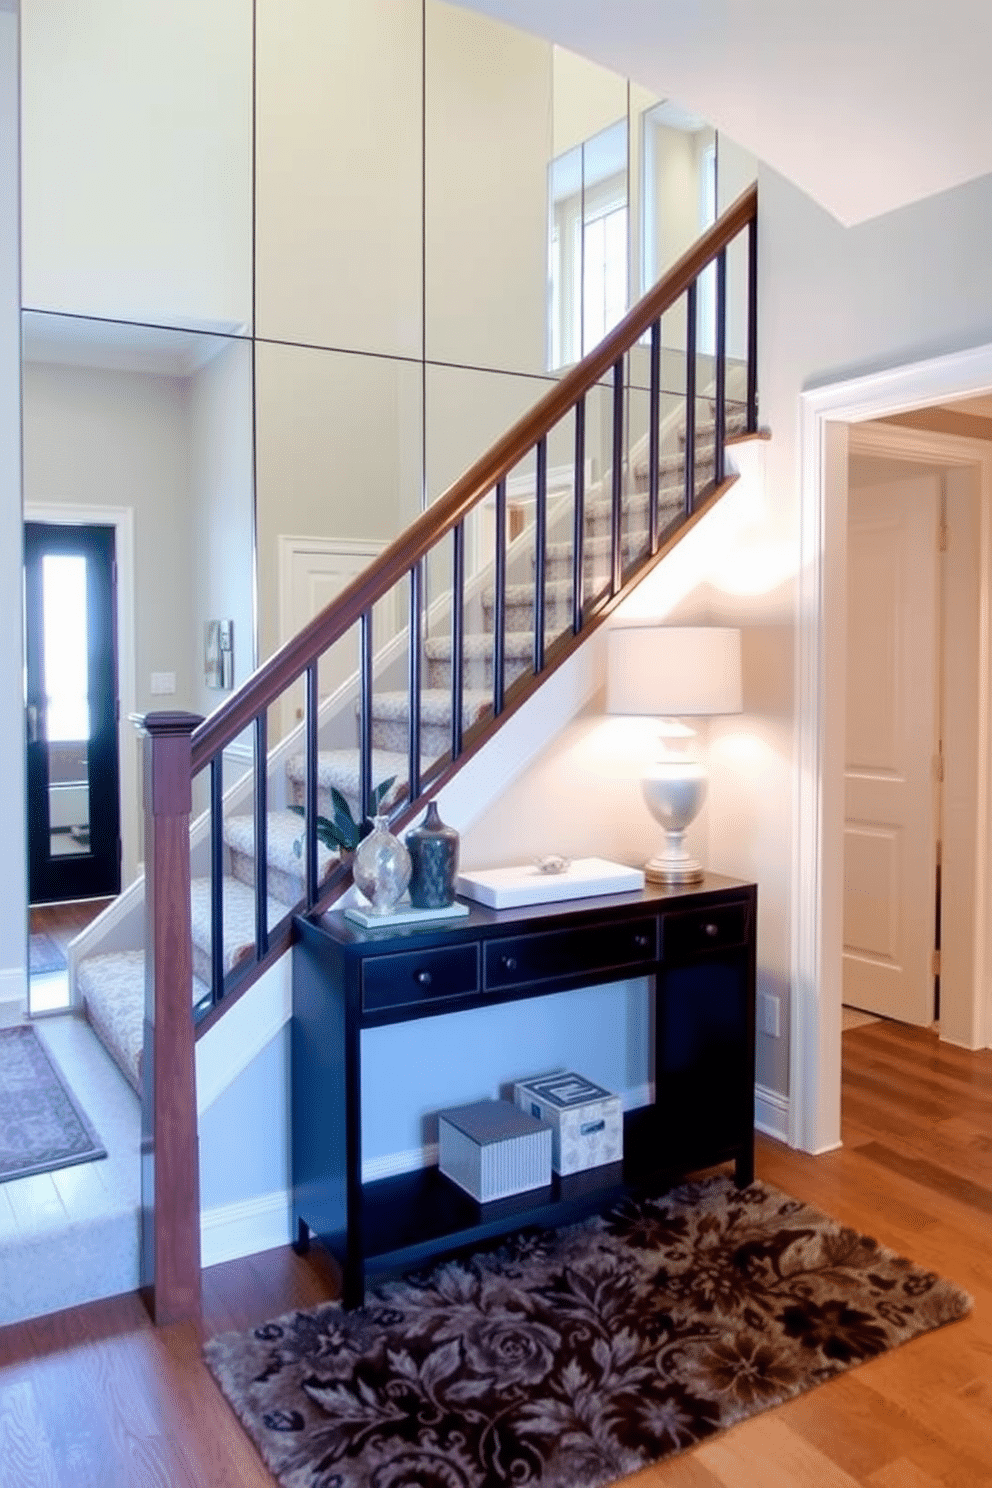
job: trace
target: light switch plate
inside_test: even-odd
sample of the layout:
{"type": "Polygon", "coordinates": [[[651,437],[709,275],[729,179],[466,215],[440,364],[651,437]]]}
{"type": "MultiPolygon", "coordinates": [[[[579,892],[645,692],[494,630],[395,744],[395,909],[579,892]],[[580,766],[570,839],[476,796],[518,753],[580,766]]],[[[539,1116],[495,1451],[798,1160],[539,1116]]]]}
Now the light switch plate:
{"type": "Polygon", "coordinates": [[[152,695],[171,695],[176,693],[176,674],[172,672],[152,672],[150,682],[150,691],[152,695]]]}

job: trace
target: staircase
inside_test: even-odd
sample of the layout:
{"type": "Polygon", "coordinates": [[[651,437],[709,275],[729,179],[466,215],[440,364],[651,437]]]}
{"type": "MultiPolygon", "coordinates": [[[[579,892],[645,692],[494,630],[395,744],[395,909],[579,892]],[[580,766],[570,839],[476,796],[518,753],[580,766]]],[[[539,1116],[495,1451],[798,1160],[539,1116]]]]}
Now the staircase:
{"type": "MultiPolygon", "coordinates": [[[[143,947],[90,953],[76,962],[76,987],[91,1026],[140,1099],[144,1027],[145,960],[143,947]]],[[[304,897],[303,819],[288,806],[305,806],[306,757],[295,751],[283,763],[285,807],[267,812],[266,922],[270,931],[286,920],[304,897]]],[[[224,973],[228,976],[252,957],[255,941],[255,817],[237,808],[223,815],[225,870],[223,881],[224,973]]],[[[463,716],[466,729],[480,722],[493,704],[496,588],[488,571],[480,580],[474,624],[463,637],[463,716]]],[[[372,705],[372,780],[395,781],[382,804],[389,810],[407,796],[409,717],[408,693],[402,689],[376,690],[372,705]]],[[[452,638],[444,634],[425,638],[426,675],[420,703],[421,774],[446,752],[451,738],[452,638]]],[[[505,586],[505,674],[507,688],[530,670],[534,654],[534,560],[532,523],[520,536],[509,563],[529,569],[528,580],[505,586]]],[[[549,636],[562,635],[572,619],[572,544],[566,531],[572,513],[563,511],[549,527],[546,555],[545,624],[549,636]]],[[[607,589],[609,580],[611,505],[608,473],[590,491],[586,506],[586,585],[593,594],[607,589]]],[[[360,773],[357,747],[320,749],[317,762],[317,809],[320,816],[333,817],[332,787],[344,795],[355,818],[359,819],[360,773]]],[[[209,1007],[212,960],[211,878],[207,875],[192,878],[193,1007],[209,1007]]],[[[648,463],[635,452],[630,464],[632,485],[622,550],[625,566],[649,550],[648,463]]],[[[662,532],[677,521],[685,507],[684,422],[672,427],[679,449],[662,459],[659,511],[662,532]]],[[[697,426],[695,474],[702,490],[713,483],[713,421],[697,426]]],[[[339,855],[318,843],[318,882],[322,886],[339,862],[339,855]]],[[[743,402],[728,403],[728,435],[743,431],[746,414],[743,402]]],[[[98,940],[101,928],[97,922],[86,938],[98,940]]]]}
{"type": "Polygon", "coordinates": [[[293,914],[319,912],[347,885],[348,865],[317,841],[317,817],[331,815],[331,789],[342,792],[357,820],[369,815],[377,784],[392,778],[386,805],[396,832],[409,823],[470,755],[480,750],[729,487],[724,455],[728,436],[757,432],[756,364],[757,198],[754,187],[742,196],[606,338],[338,597],[204,722],[180,713],[146,717],[146,884],[133,887],[77,941],[70,961],[87,1015],[143,1101],[144,1145],[154,1159],[142,1168],[145,1277],[157,1322],[198,1316],[200,1263],[194,1044],[293,943],[293,914]],[[747,234],[747,354],[734,364],[726,351],[726,249],[747,234]],[[681,301],[685,308],[685,347],[679,386],[662,385],[661,318],[681,301]],[[466,575],[466,519],[487,498],[496,501],[492,552],[476,574],[466,575]],[[710,263],[716,267],[716,343],[713,358],[696,357],[697,282],[710,263]],[[329,699],[320,699],[320,662],[333,646],[358,636],[359,672],[329,699]],[[507,539],[507,482],[526,462],[533,471],[533,516],[512,543],[507,539]],[[270,752],[267,727],[271,710],[303,684],[303,723],[270,752]],[[224,792],[224,749],[247,730],[254,739],[254,769],[246,780],[224,792]],[[548,448],[565,434],[573,452],[569,489],[548,490],[548,448]],[[407,622],[377,650],[373,644],[375,606],[402,598],[407,622]],[[207,785],[209,809],[189,832],[193,790],[201,778],[207,785]],[[450,573],[450,588],[428,605],[425,593],[440,571],[450,573]],[[590,400],[603,421],[601,451],[586,418],[590,400]],[[635,357],[649,366],[649,387],[631,375],[635,357]],[[712,383],[697,391],[699,366],[712,383]]]}

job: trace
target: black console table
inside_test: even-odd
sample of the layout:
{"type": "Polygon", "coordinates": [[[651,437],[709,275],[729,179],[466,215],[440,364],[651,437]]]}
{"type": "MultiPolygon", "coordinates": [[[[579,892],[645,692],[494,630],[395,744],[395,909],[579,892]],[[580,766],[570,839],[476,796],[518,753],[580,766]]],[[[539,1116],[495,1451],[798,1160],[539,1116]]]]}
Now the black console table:
{"type": "Polygon", "coordinates": [[[753,1102],[756,887],[709,874],[701,885],[668,890],[649,885],[642,891],[497,912],[473,904],[467,918],[426,925],[364,931],[335,910],[314,921],[299,919],[293,971],[292,1096],[293,1220],[301,1251],[315,1233],[341,1262],[345,1306],[361,1305],[367,1272],[407,1270],[441,1255],[492,1240],[525,1225],[553,1226],[576,1220],[632,1192],[661,1191],[689,1171],[733,1160],[738,1186],[753,1179],[753,1102]],[[623,1162],[561,1178],[554,1176],[551,1186],[481,1205],[433,1168],[361,1184],[361,1030],[638,976],[654,977],[654,1104],[625,1114],[623,1162]]]}

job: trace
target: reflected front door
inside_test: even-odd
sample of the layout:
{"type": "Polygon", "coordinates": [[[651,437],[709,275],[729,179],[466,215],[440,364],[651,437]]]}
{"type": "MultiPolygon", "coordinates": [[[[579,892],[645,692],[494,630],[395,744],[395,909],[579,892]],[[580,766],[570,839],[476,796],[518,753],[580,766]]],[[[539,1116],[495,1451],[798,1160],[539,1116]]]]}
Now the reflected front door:
{"type": "Polygon", "coordinates": [[[120,887],[120,830],[115,572],[113,527],[25,523],[25,565],[29,891],[32,904],[118,894],[120,887]]]}

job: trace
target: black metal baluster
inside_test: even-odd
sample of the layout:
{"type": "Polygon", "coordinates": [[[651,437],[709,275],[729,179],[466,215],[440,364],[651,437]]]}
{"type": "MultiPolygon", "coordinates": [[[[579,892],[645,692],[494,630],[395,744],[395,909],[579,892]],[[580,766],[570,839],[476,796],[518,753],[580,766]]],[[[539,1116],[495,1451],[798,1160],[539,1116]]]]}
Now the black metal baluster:
{"type": "Polygon", "coordinates": [[[649,444],[649,531],[650,551],[653,555],[657,550],[659,537],[659,483],[660,461],[660,410],[661,388],[660,362],[661,342],[661,324],[660,319],[652,323],[650,341],[649,444]]]}
{"type": "Polygon", "coordinates": [[[451,756],[453,761],[460,757],[462,749],[463,723],[464,595],[464,524],[460,522],[452,530],[453,548],[452,606],[451,627],[451,756]]]}
{"type": "Polygon", "coordinates": [[[622,586],[622,471],[624,402],[623,397],[623,356],[614,364],[613,373],[612,503],[611,538],[611,593],[616,594],[622,586]]]}
{"type": "Polygon", "coordinates": [[[684,470],[685,474],[684,497],[685,513],[687,517],[692,514],[695,497],[696,364],[696,327],[697,281],[693,280],[686,293],[687,303],[686,352],[686,403],[684,449],[684,470]]]}
{"type": "Polygon", "coordinates": [[[716,342],[714,461],[714,482],[717,487],[722,484],[725,474],[726,404],[726,249],[721,249],[716,258],[716,342]]]}
{"type": "Polygon", "coordinates": [[[494,716],[499,716],[503,711],[505,700],[505,644],[506,622],[506,483],[505,478],[497,483],[495,490],[495,539],[493,629],[493,682],[494,716]]]}
{"type": "Polygon", "coordinates": [[[752,218],[748,226],[748,313],[746,433],[755,434],[758,428],[757,405],[757,312],[758,290],[757,218],[752,218]]]}
{"type": "Polygon", "coordinates": [[[582,630],[585,596],[584,563],[584,546],[585,532],[584,521],[585,473],[585,394],[579,397],[575,405],[574,505],[573,520],[572,625],[573,633],[578,634],[582,630]]]}
{"type": "Polygon", "coordinates": [[[255,719],[254,833],[255,853],[255,935],[256,959],[261,961],[268,949],[267,896],[267,714],[264,710],[255,719]]]}
{"type": "Polygon", "coordinates": [[[418,798],[420,793],[420,773],[421,751],[420,742],[421,720],[422,596],[423,566],[419,559],[410,570],[408,686],[409,698],[409,752],[408,769],[409,791],[408,799],[411,803],[418,798]]]}
{"type": "Polygon", "coordinates": [[[223,824],[223,757],[221,751],[210,760],[211,850],[211,996],[213,1004],[219,1003],[224,994],[223,881],[224,859],[223,824]]]}
{"type": "Polygon", "coordinates": [[[307,667],[305,686],[305,754],[306,758],[304,788],[304,844],[305,898],[308,909],[316,902],[318,887],[318,864],[316,822],[318,813],[318,760],[319,664],[316,660],[307,667]]]}
{"type": "Polygon", "coordinates": [[[364,610],[359,620],[360,686],[359,732],[359,772],[360,788],[359,792],[361,821],[373,814],[372,789],[372,701],[373,679],[372,628],[372,609],[364,610]]]}
{"type": "Polygon", "coordinates": [[[533,667],[535,675],[544,669],[545,643],[547,496],[547,446],[546,437],[542,437],[536,447],[535,557],[534,635],[533,652],[533,667]]]}

